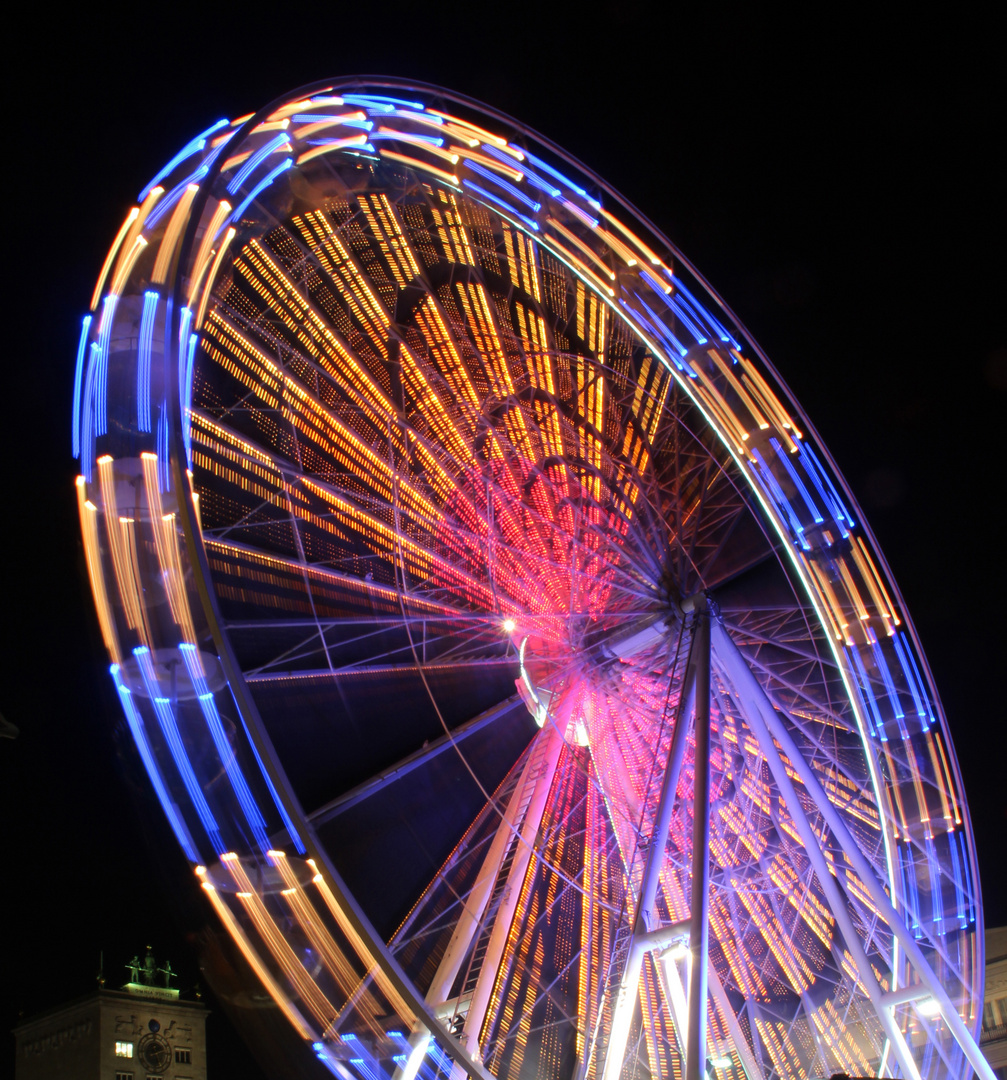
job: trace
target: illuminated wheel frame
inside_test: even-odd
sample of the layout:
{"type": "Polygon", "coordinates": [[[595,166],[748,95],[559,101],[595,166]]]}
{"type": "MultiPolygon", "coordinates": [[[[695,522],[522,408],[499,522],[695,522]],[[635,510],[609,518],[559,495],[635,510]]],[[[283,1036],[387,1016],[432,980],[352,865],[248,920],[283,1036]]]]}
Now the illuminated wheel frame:
{"type": "Polygon", "coordinates": [[[440,89],[385,80],[348,80],[308,87],[248,117],[216,124],[187,145],[140,194],[104,264],[77,351],[73,425],[79,508],[90,580],[122,707],[157,796],[214,909],[273,999],[330,1071],[341,1077],[634,1076],[802,1077],[837,1072],[926,1078],[991,1073],[975,1046],[983,981],[981,908],[971,827],[950,736],[919,642],[880,552],[825,448],[756,343],[670,243],[589,170],[513,120],[440,89]]]}

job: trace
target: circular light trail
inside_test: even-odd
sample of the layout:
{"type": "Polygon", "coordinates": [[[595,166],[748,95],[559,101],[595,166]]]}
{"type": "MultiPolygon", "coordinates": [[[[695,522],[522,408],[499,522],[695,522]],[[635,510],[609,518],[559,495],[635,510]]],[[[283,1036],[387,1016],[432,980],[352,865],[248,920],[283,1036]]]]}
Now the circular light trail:
{"type": "Polygon", "coordinates": [[[701,1076],[806,1077],[837,1072],[925,1078],[991,1073],[975,1047],[983,980],[980,900],[969,817],[946,722],[913,628],[880,551],[827,451],[757,344],[673,246],[590,171],[517,122],[436,87],[350,79],[306,88],[240,120],[217,122],[184,147],[138,196],[103,265],[77,351],[73,428],[79,510],[90,581],[117,691],[152,786],[209,902],[274,1001],[332,1074],[345,1078],[701,1076]]]}

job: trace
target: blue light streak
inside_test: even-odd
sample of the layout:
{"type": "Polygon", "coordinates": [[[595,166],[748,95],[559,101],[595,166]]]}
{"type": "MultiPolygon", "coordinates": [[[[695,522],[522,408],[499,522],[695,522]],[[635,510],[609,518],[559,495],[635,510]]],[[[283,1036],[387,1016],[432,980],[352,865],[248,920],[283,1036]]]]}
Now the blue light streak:
{"type": "Polygon", "coordinates": [[[789,454],[783,450],[782,446],[775,437],[771,437],[770,442],[778,458],[788,473],[801,496],[808,510],[817,524],[824,524],[824,519],[814,503],[803,482],[791,463],[789,454]]]}
{"type": "MultiPolygon", "coordinates": [[[[666,302],[670,308],[700,346],[708,343],[708,339],[704,334],[702,330],[689,316],[681,305],[673,298],[667,297],[666,302]]],[[[641,269],[641,275],[655,281],[646,270],[641,269]]]]}
{"type": "Polygon", "coordinates": [[[185,366],[185,381],[183,405],[183,440],[189,469],[192,469],[191,440],[191,402],[194,367],[195,353],[199,338],[197,334],[190,334],[185,366]]]}
{"type": "Polygon", "coordinates": [[[276,167],[254,188],[240,205],[232,214],[230,221],[235,222],[239,221],[245,210],[258,196],[264,190],[283,172],[292,166],[292,159],[287,158],[276,167]]]}
{"type": "Polygon", "coordinates": [[[81,455],[81,439],[80,435],[81,421],[81,397],[84,369],[84,357],[87,350],[87,343],[93,315],[88,314],[84,318],[77,352],[74,383],[72,426],[72,440],[73,456],[78,459],[81,455]]]}
{"type": "Polygon", "coordinates": [[[538,212],[541,208],[541,203],[534,201],[513,185],[498,175],[470,160],[465,160],[466,167],[492,182],[525,204],[534,212],[538,212]]]}
{"type": "Polygon", "coordinates": [[[178,348],[178,398],[180,406],[184,406],[185,398],[186,363],[192,317],[192,310],[185,306],[180,313],[178,348]]]}
{"type": "Polygon", "coordinates": [[[268,850],[270,846],[265,829],[265,822],[245,778],[226,735],[213,693],[209,690],[196,646],[190,643],[181,643],[179,647],[191,680],[197,691],[197,697],[218,753],[230,780],[249,825],[263,850],[268,850]]]}
{"type": "Polygon", "coordinates": [[[511,148],[524,155],[524,157],[556,180],[581,196],[596,210],[601,210],[601,203],[590,196],[585,189],[576,184],[563,174],[528,151],[510,143],[511,148]]]}
{"type": "Polygon", "coordinates": [[[771,494],[778,505],[785,513],[791,525],[791,530],[795,540],[799,542],[805,551],[812,550],[804,534],[804,530],[789,501],[780,487],[775,477],[757,448],[752,447],[751,452],[756,462],[747,462],[757,476],[761,474],[765,486],[769,488],[771,494]]]}
{"type": "Polygon", "coordinates": [[[221,838],[219,827],[206,800],[184,747],[170,700],[161,695],[149,649],[145,646],[137,646],[132,653],[137,660],[145,686],[171,753],[190,798],[217,854],[222,854],[227,850],[221,838]]]}
{"type": "Polygon", "coordinates": [[[884,684],[895,715],[899,723],[900,729],[904,737],[909,736],[902,722],[905,716],[886,661],[882,651],[878,644],[876,636],[870,627],[866,625],[865,630],[872,652],[875,663],[884,684]]]}
{"type": "Polygon", "coordinates": [[[412,110],[425,111],[425,106],[420,103],[382,95],[344,94],[342,96],[344,102],[378,108],[381,111],[394,111],[394,106],[402,106],[412,110]]]}
{"type": "Polygon", "coordinates": [[[104,299],[103,308],[98,330],[98,348],[96,359],[95,405],[96,435],[104,435],[107,431],[107,379],[110,338],[118,299],[117,295],[109,293],[104,299]]]}
{"type": "Polygon", "coordinates": [[[226,735],[213,693],[209,689],[202,671],[197,647],[189,643],[181,643],[179,647],[191,680],[197,691],[197,698],[219,756],[257,843],[263,851],[269,850],[270,845],[263,818],[226,735]]]}
{"type": "Polygon", "coordinates": [[[162,402],[159,408],[156,442],[158,462],[158,479],[160,491],[165,494],[170,491],[170,474],[168,444],[167,411],[166,402],[162,402]]]}
{"type": "Polygon", "coordinates": [[[908,845],[905,850],[910,866],[905,866],[900,848],[899,864],[905,895],[905,906],[911,917],[911,927],[914,937],[918,940],[923,939],[923,933],[920,923],[920,904],[918,892],[916,886],[915,871],[908,845]]]}
{"type": "Polygon", "coordinates": [[[964,891],[968,904],[967,916],[969,924],[976,922],[976,912],[968,856],[965,838],[964,829],[953,834],[959,840],[962,860],[964,891]]]}
{"type": "Polygon", "coordinates": [[[151,432],[150,390],[151,356],[154,324],[158,302],[160,298],[156,291],[147,291],[144,295],[144,304],[140,323],[138,347],[137,386],[137,410],[139,431],[151,432]]]}
{"type": "Polygon", "coordinates": [[[289,136],[286,132],[282,132],[250,156],[241,168],[227,185],[227,191],[233,195],[242,186],[244,182],[266,158],[281,148],[285,146],[289,153],[290,147],[290,141],[289,136]]]}
{"type": "Polygon", "coordinates": [[[926,729],[927,711],[913,675],[906,655],[908,648],[908,642],[904,646],[901,640],[902,634],[897,632],[892,639],[905,679],[915,703],[918,715],[923,722],[923,728],[926,729]]]}
{"type": "MultiPolygon", "coordinates": [[[[638,294],[634,293],[634,297],[650,316],[650,321],[636,312],[620,297],[620,303],[637,319],[650,329],[659,342],[665,345],[671,345],[678,353],[681,358],[685,357],[688,351],[685,347],[664,324],[660,318],[638,294]]],[[[693,378],[697,377],[694,371],[672,353],[672,359],[679,370],[686,373],[693,378]]]]}
{"type": "Polygon", "coordinates": [[[221,119],[185,145],[154,178],[143,190],[138,197],[138,201],[142,203],[151,190],[156,186],[175,169],[177,165],[204,147],[209,136],[221,128],[230,125],[229,119],[221,119]]]}
{"type": "Polygon", "coordinates": [[[279,796],[252,738],[245,721],[242,716],[242,723],[248,742],[251,747],[261,773],[269,789],[271,796],[282,819],[289,836],[299,854],[306,854],[306,849],[282,801],[279,796]]]}
{"type": "Polygon", "coordinates": [[[521,213],[509,204],[468,179],[462,180],[464,186],[476,192],[480,197],[491,201],[511,215],[517,218],[533,231],[539,231],[538,224],[521,213]]]}
{"type": "Polygon", "coordinates": [[[931,892],[931,918],[937,933],[943,933],[944,914],[941,881],[940,865],[938,861],[933,838],[926,838],[927,860],[930,878],[931,892]]]}
{"type": "Polygon", "coordinates": [[[85,379],[82,410],[81,453],[82,472],[87,482],[91,483],[94,457],[94,447],[92,439],[93,429],[93,417],[98,350],[97,342],[91,344],[89,351],[89,357],[85,379]]]}
{"type": "Polygon", "coordinates": [[[936,724],[936,719],[930,699],[926,689],[926,685],[920,674],[911,648],[908,641],[904,641],[905,651],[915,676],[916,682],[920,689],[927,715],[931,726],[936,724]]]}
{"type": "Polygon", "coordinates": [[[956,833],[950,832],[947,838],[952,863],[953,875],[956,887],[956,912],[960,929],[967,925],[967,913],[965,905],[965,888],[962,877],[961,865],[959,860],[956,833]]]}
{"type": "Polygon", "coordinates": [[[145,229],[148,233],[155,228],[160,219],[171,209],[184,193],[190,184],[196,183],[204,177],[208,170],[208,162],[206,162],[184,179],[166,196],[157,204],[146,220],[145,229]]]}
{"type": "MultiPolygon", "coordinates": [[[[866,672],[856,647],[847,647],[846,651],[852,658],[857,671],[859,687],[864,693],[876,726],[876,733],[881,742],[888,742],[883,722],[866,672]]],[[[868,725],[870,729],[870,716],[867,716],[868,725]]],[[[875,731],[869,732],[874,735],[875,731]]]]}
{"type": "Polygon", "coordinates": [[[370,134],[371,141],[394,140],[403,141],[410,144],[414,144],[418,142],[432,145],[438,147],[442,147],[445,140],[441,137],[408,132],[396,132],[387,131],[370,134]]]}
{"type": "Polygon", "coordinates": [[[359,128],[369,131],[375,126],[370,120],[356,118],[353,114],[336,115],[318,114],[300,114],[292,117],[293,123],[314,123],[329,122],[335,125],[359,128]]]}
{"type": "Polygon", "coordinates": [[[180,845],[191,862],[196,863],[202,862],[192,839],[176,806],[169,796],[157,767],[147,739],[142,719],[133,701],[130,691],[123,683],[118,664],[112,664],[110,670],[130,729],[144,765],[159,800],[180,845]]]}
{"type": "Polygon", "coordinates": [[[526,180],[534,186],[545,192],[555,199],[563,195],[560,189],[539,177],[522,163],[518,163],[514,157],[488,143],[483,143],[481,149],[491,156],[513,168],[522,172],[526,180]]]}
{"type": "MultiPolygon", "coordinates": [[[[813,449],[809,444],[798,442],[799,452],[802,458],[806,452],[814,468],[824,481],[832,495],[833,506],[831,508],[836,521],[842,529],[842,518],[846,521],[851,529],[855,526],[855,522],[847,511],[832,482],[819,461],[813,449]]],[[[814,477],[814,470],[805,462],[806,471],[814,477]]],[[[827,506],[830,501],[826,499],[827,506]]]]}
{"type": "Polygon", "coordinates": [[[708,322],[722,341],[729,341],[740,353],[741,345],[730,333],[694,296],[682,283],[679,278],[672,276],[672,280],[675,290],[679,295],[680,300],[691,304],[694,309],[708,322]]]}

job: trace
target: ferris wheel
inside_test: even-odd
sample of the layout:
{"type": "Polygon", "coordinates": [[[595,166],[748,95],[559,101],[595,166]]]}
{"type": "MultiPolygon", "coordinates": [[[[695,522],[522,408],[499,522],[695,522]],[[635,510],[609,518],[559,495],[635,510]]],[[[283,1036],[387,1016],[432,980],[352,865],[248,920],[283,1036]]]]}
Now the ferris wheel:
{"type": "Polygon", "coordinates": [[[679,1076],[731,1080],[873,1074],[917,1080],[993,1074],[974,1041],[983,1002],[982,914],[971,825],[948,727],[910,619],[877,545],[827,451],[759,347],[681,254],[611,188],[548,141],[493,110],[435,87],[358,78],[306,87],[247,117],[216,123],[187,144],[141,192],[106,257],[79,339],[72,419],[78,502],[89,577],[117,692],[153,789],[209,903],[278,1007],[329,1072],[346,1080],[481,1077],[597,1080],[679,1076]]]}

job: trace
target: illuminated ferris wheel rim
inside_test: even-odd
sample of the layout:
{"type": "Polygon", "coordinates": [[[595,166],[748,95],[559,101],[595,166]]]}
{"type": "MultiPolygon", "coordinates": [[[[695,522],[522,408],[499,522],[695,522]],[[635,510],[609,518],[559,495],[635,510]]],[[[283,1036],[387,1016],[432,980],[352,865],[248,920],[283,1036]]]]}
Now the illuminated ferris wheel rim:
{"type": "MultiPolygon", "coordinates": [[[[856,524],[866,535],[914,645],[938,719],[951,746],[950,735],[936,685],[903,596],[865,515],[822,439],[787,384],[756,339],[700,271],[688,259],[645,214],[593,170],[544,135],[503,112],[470,97],[435,84],[387,76],[353,75],[310,83],[282,95],[247,117],[232,137],[236,146],[255,127],[291,101],[303,100],[330,91],[353,89],[363,93],[376,89],[410,92],[433,99],[449,101],[506,126],[518,137],[535,143],[575,170],[591,186],[618,204],[635,224],[643,225],[656,245],[670,253],[676,265],[684,268],[717,304],[730,324],[737,329],[786,397],[789,409],[799,417],[802,427],[811,437],[855,515],[856,524]]],[[[200,189],[193,202],[189,228],[182,244],[179,261],[183,263],[214,179],[225,161],[219,154],[200,183],[200,189]]],[[[710,428],[716,432],[753,491],[766,509],[764,492],[755,486],[752,475],[742,467],[722,427],[692,396],[710,428]]],[[[807,595],[828,638],[838,672],[845,670],[824,615],[805,574],[799,574],[807,595]]],[[[646,338],[669,371],[691,396],[691,388],[666,357],[667,346],[646,338]]],[[[778,514],[765,513],[791,559],[795,558],[791,540],[778,514]]],[[[971,830],[956,756],[952,755],[950,763],[971,830]]],[[[174,412],[173,434],[180,444],[183,436],[181,409],[174,412]]],[[[890,849],[886,857],[890,890],[895,888],[894,869],[890,849]]],[[[871,769],[875,798],[881,799],[881,785],[873,763],[871,769]]],[[[477,190],[466,193],[498,214],[501,207],[481,199],[477,190]]],[[[862,741],[867,744],[867,732],[859,709],[854,705],[862,741]]],[[[175,311],[182,311],[181,280],[176,281],[175,311]]],[[[972,871],[978,888],[978,866],[973,859],[972,871]]],[[[608,300],[616,317],[627,317],[608,300]]],[[[156,178],[141,193],[141,199],[156,184],[156,178]]],[[[524,223],[512,220],[514,225],[528,231],[524,223]]],[[[886,830],[884,837],[887,850],[891,841],[886,830]]],[[[594,203],[586,190],[577,189],[594,203]]],[[[856,700],[846,687],[852,703],[856,700]]]]}
{"type": "MultiPolygon", "coordinates": [[[[545,139],[507,117],[461,96],[437,88],[401,80],[366,78],[319,82],[283,97],[250,117],[231,136],[236,147],[256,128],[279,110],[294,102],[312,104],[308,99],[335,90],[349,97],[348,91],[358,91],[363,98],[377,90],[412,92],[418,97],[436,98],[438,102],[451,102],[508,128],[514,139],[530,141],[567,167],[575,169],[582,184],[578,186],[564,176],[566,182],[583,196],[588,206],[601,205],[587,191],[592,188],[617,203],[634,223],[644,224],[652,246],[671,255],[666,259],[678,268],[684,266],[702,289],[712,298],[723,314],[719,316],[745,340],[784,397],[789,411],[800,420],[801,426],[811,437],[857,517],[857,527],[868,539],[875,558],[880,564],[882,577],[894,596],[917,655],[924,666],[923,689],[930,694],[940,727],[949,746],[946,722],[938,702],[931,678],[907,613],[878,547],[842,478],[807,419],[758,346],[703,279],[664,237],[616,192],[581,164],[545,139]]],[[[847,672],[825,613],[816,599],[807,574],[801,572],[793,545],[794,537],[785,527],[779,512],[771,508],[764,486],[760,488],[749,470],[745,468],[720,421],[711,413],[709,403],[697,396],[681,368],[668,358],[667,347],[647,336],[626,310],[620,311],[615,302],[615,293],[607,298],[588,281],[603,303],[607,304],[617,318],[627,323],[648,343],[678,384],[690,398],[709,429],[715,432],[730,456],[738,472],[744,473],[747,484],[762,504],[761,522],[768,517],[782,545],[787,548],[790,559],[831,647],[836,668],[846,681],[847,672]]],[[[205,612],[209,618],[232,691],[245,699],[242,709],[251,719],[256,712],[244,675],[230,648],[227,631],[220,616],[205,547],[201,540],[200,527],[186,499],[178,501],[179,515],[188,522],[185,532],[190,554],[201,571],[199,584],[205,612]]],[[[187,232],[181,246],[178,264],[184,267],[190,258],[204,207],[224,163],[224,154],[218,154],[209,169],[199,179],[199,188],[192,203],[187,232]]],[[[175,490],[184,490],[186,482],[183,471],[188,435],[183,408],[172,393],[167,400],[174,444],[175,490]]],[[[261,741],[259,750],[266,759],[265,769],[273,774],[273,781],[285,797],[288,812],[300,823],[302,833],[310,834],[297,808],[297,801],[287,789],[282,774],[271,760],[258,721],[250,724],[249,738],[261,741]]],[[[183,315],[182,275],[174,274],[173,332],[167,338],[174,348],[183,315]]],[[[847,681],[846,693],[856,715],[868,763],[873,761],[857,697],[847,681]]],[[[499,216],[502,208],[482,196],[474,184],[463,194],[499,216]]],[[[970,827],[953,752],[951,758],[954,775],[949,778],[957,790],[967,833],[970,827]]],[[[539,244],[543,238],[533,232],[528,219],[523,224],[505,211],[503,217],[539,244]]],[[[891,895],[897,895],[890,848],[887,859],[888,885],[891,895]]],[[[879,781],[872,765],[872,778],[876,799],[882,804],[879,781]]],[[[882,834],[888,848],[890,823],[882,813],[882,834]]],[[[146,194],[155,186],[153,181],[142,195],[146,194]]],[[[170,173],[170,166],[158,179],[170,173]]]]}

